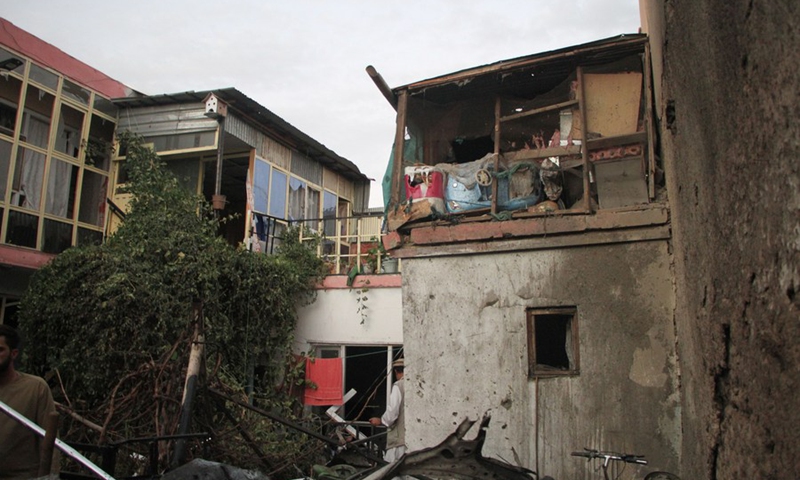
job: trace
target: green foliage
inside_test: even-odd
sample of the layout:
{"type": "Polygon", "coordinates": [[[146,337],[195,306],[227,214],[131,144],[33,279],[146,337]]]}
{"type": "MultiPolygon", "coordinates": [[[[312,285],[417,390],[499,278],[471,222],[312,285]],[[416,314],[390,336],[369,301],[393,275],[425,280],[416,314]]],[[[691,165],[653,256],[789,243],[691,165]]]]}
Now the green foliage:
{"type": "MultiPolygon", "coordinates": [[[[230,245],[217,235],[221,222],[204,199],[180,187],[177,179],[163,168],[162,160],[136,136],[122,135],[119,143],[126,152],[125,167],[130,178],[125,190],[133,195],[128,214],[119,229],[101,246],[68,249],[35,274],[30,289],[21,301],[20,326],[27,338],[26,359],[29,369],[40,373],[57,372],[60,383],[56,398],[104,428],[99,439],[110,437],[148,436],[174,433],[192,335],[198,321],[204,327],[208,383],[223,383],[236,390],[243,390],[253,372],[259,372],[255,381],[261,401],[280,410],[292,406],[292,397],[273,388],[284,376],[298,306],[312,298],[314,284],[324,275],[323,262],[315,256],[315,243],[300,243],[298,230],[288,230],[277,255],[254,254],[230,245]]],[[[82,432],[82,437],[93,438],[93,433],[82,432]]]]}

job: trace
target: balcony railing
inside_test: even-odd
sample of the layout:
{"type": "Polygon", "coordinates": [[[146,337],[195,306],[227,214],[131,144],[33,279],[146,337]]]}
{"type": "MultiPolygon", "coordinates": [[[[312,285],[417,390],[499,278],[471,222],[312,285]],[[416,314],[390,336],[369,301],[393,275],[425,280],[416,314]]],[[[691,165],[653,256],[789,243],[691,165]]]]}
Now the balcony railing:
{"type": "Polygon", "coordinates": [[[382,247],[381,238],[383,213],[376,213],[344,217],[327,217],[315,219],[305,219],[288,221],[265,215],[258,215],[254,222],[254,234],[259,240],[257,246],[251,241],[251,249],[271,254],[280,244],[284,230],[289,226],[303,225],[321,237],[317,252],[329,267],[330,274],[348,274],[356,267],[361,274],[378,273],[390,273],[399,272],[400,260],[387,255],[382,247]]]}

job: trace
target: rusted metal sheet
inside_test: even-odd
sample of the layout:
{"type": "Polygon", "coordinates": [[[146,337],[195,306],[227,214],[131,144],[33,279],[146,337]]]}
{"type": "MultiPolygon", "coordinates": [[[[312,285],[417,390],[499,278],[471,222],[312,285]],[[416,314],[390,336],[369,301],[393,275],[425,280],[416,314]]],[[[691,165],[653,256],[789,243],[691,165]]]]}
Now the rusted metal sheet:
{"type": "Polygon", "coordinates": [[[119,116],[118,129],[131,131],[144,136],[171,135],[216,130],[217,121],[204,116],[204,106],[199,102],[198,104],[175,104],[164,106],[147,107],[124,110],[119,116]]]}

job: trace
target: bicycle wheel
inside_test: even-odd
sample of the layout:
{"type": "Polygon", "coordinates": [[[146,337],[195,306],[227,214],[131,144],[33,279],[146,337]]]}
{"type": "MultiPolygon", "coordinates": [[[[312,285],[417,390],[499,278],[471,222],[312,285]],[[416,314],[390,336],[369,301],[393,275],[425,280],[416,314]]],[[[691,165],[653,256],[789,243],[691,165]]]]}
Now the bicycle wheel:
{"type": "Polygon", "coordinates": [[[680,477],[671,473],[662,471],[656,471],[648,474],[644,477],[644,480],[680,480],[680,477]]]}

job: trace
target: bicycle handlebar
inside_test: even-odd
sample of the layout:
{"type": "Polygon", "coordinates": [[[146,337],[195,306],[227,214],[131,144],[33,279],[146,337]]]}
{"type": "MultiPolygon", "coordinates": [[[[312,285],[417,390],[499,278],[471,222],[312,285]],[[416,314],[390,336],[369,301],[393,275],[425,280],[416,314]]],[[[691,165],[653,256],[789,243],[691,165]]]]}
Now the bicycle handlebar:
{"type": "Polygon", "coordinates": [[[590,460],[593,459],[603,459],[606,464],[609,460],[646,465],[647,465],[647,462],[643,456],[639,455],[614,453],[615,452],[607,452],[589,449],[584,449],[584,451],[580,451],[572,452],[571,455],[574,456],[584,457],[590,460]]]}

